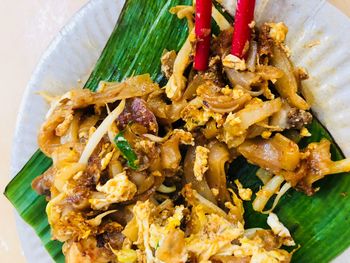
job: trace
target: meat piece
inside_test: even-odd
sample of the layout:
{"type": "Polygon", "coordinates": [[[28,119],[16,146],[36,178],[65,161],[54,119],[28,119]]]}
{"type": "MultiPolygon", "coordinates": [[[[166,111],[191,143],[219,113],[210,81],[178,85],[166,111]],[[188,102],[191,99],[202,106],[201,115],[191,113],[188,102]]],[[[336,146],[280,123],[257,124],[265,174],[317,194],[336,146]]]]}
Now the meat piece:
{"type": "Polygon", "coordinates": [[[270,251],[274,249],[280,248],[282,244],[281,240],[277,237],[276,237],[272,231],[268,230],[257,230],[255,234],[254,238],[260,239],[263,241],[264,247],[267,251],[270,251]]]}
{"type": "Polygon", "coordinates": [[[109,140],[107,136],[104,136],[101,141],[98,145],[89,159],[87,166],[83,173],[77,180],[77,185],[91,190],[94,190],[101,177],[101,156],[99,156],[104,146],[109,140]]]}
{"type": "Polygon", "coordinates": [[[133,213],[127,207],[123,206],[118,206],[120,207],[116,207],[116,211],[113,213],[109,215],[112,221],[112,222],[116,222],[120,224],[125,227],[129,221],[131,221],[133,217],[133,213]]]}
{"type": "Polygon", "coordinates": [[[118,125],[120,129],[124,129],[130,122],[135,122],[140,124],[146,127],[150,132],[157,133],[158,129],[158,126],[156,118],[152,111],[148,108],[147,104],[143,99],[139,98],[135,98],[127,101],[124,111],[119,115],[118,120],[118,125]]]}
{"type": "Polygon", "coordinates": [[[313,196],[317,191],[317,187],[316,189],[311,186],[310,185],[305,182],[307,181],[301,181],[296,185],[296,189],[301,192],[302,192],[308,196],[313,196]]]}
{"type": "Polygon", "coordinates": [[[108,244],[114,249],[117,250],[121,249],[124,241],[125,237],[121,232],[122,228],[121,225],[115,222],[110,222],[106,224],[99,230],[103,233],[96,236],[97,243],[97,247],[109,247],[108,244]]]}
{"type": "Polygon", "coordinates": [[[299,109],[294,107],[291,107],[287,101],[283,100],[282,102],[282,106],[281,110],[275,113],[272,117],[270,121],[270,125],[279,127],[282,129],[301,129],[312,121],[312,114],[304,110],[299,109]]]}
{"type": "Polygon", "coordinates": [[[40,195],[44,195],[48,198],[50,198],[51,193],[50,190],[51,187],[53,182],[53,178],[56,171],[54,171],[56,170],[52,167],[45,172],[41,175],[35,178],[32,182],[32,188],[40,195]]]}
{"type": "Polygon", "coordinates": [[[84,187],[80,185],[78,185],[78,186],[74,188],[73,194],[67,197],[67,203],[71,204],[75,209],[84,209],[90,207],[89,199],[90,193],[90,191],[84,187]]]}
{"type": "Polygon", "coordinates": [[[274,44],[274,40],[270,37],[270,26],[266,24],[262,25],[264,26],[261,26],[258,37],[259,37],[259,39],[258,43],[260,43],[259,47],[258,52],[260,56],[266,55],[271,56],[272,54],[272,49],[274,44]]]}
{"type": "Polygon", "coordinates": [[[207,70],[203,72],[199,72],[199,75],[205,80],[209,80],[216,84],[216,85],[220,87],[224,87],[226,84],[224,80],[223,73],[222,75],[223,70],[220,58],[219,56],[214,56],[216,57],[211,57],[209,62],[209,66],[207,70]]]}
{"type": "Polygon", "coordinates": [[[222,58],[228,54],[230,53],[231,46],[233,34],[233,28],[231,28],[221,32],[218,37],[213,40],[212,49],[214,55],[218,55],[221,59],[222,58]]]}
{"type": "Polygon", "coordinates": [[[304,126],[312,122],[312,114],[306,111],[295,108],[291,108],[291,109],[288,113],[288,119],[287,124],[288,128],[291,128],[300,129],[304,126]]]}
{"type": "Polygon", "coordinates": [[[160,246],[157,250],[156,253],[157,258],[164,262],[173,263],[181,262],[185,262],[187,257],[186,253],[186,249],[184,232],[180,230],[176,229],[174,229],[169,232],[160,246]]]}

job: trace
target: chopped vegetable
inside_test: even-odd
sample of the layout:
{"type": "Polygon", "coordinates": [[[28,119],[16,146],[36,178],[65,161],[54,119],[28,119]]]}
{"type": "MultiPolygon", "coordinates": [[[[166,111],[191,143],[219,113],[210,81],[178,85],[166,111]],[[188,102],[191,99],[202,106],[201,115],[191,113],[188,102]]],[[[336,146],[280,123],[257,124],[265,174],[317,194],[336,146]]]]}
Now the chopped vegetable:
{"type": "Polygon", "coordinates": [[[280,188],[280,186],[284,181],[284,180],[283,176],[276,175],[256,193],[256,197],[254,201],[253,202],[253,208],[255,211],[262,212],[270,198],[276,193],[277,193],[280,188]]]}
{"type": "Polygon", "coordinates": [[[163,184],[161,184],[157,190],[158,192],[165,193],[171,193],[176,191],[176,186],[169,186],[171,187],[166,186],[163,184]]]}
{"type": "Polygon", "coordinates": [[[197,40],[196,44],[196,48],[194,62],[194,69],[201,71],[206,70],[208,66],[209,52],[210,48],[211,28],[211,23],[212,1],[210,0],[196,0],[196,9],[195,28],[196,40],[197,40]]]}
{"type": "Polygon", "coordinates": [[[274,175],[270,172],[262,168],[259,168],[256,173],[256,176],[264,183],[262,184],[266,184],[272,177],[274,175]]]}
{"type": "Polygon", "coordinates": [[[267,214],[273,211],[274,209],[277,205],[282,196],[292,187],[291,184],[286,182],[280,189],[277,193],[277,194],[270,209],[266,211],[264,211],[261,213],[267,214]]]}
{"type": "Polygon", "coordinates": [[[216,9],[214,5],[212,7],[212,17],[215,21],[216,23],[219,27],[221,31],[227,30],[231,28],[231,26],[230,24],[222,14],[216,9]]]}
{"type": "Polygon", "coordinates": [[[279,219],[276,214],[272,213],[270,213],[267,220],[267,223],[271,228],[274,234],[277,235],[283,239],[283,245],[290,246],[295,246],[295,243],[289,231],[279,220],[279,219]]]}
{"type": "Polygon", "coordinates": [[[129,143],[125,138],[123,135],[123,132],[119,132],[114,139],[114,141],[116,145],[126,160],[129,167],[135,170],[138,169],[138,159],[136,154],[132,148],[131,147],[129,143]]]}
{"type": "Polygon", "coordinates": [[[165,86],[165,90],[167,97],[173,100],[177,101],[181,99],[183,90],[186,88],[186,84],[187,80],[183,75],[187,67],[191,63],[190,56],[192,51],[192,47],[191,43],[193,34],[194,34],[193,29],[190,33],[181,49],[179,51],[174,62],[173,69],[173,73],[168,81],[167,85],[165,86]]]}

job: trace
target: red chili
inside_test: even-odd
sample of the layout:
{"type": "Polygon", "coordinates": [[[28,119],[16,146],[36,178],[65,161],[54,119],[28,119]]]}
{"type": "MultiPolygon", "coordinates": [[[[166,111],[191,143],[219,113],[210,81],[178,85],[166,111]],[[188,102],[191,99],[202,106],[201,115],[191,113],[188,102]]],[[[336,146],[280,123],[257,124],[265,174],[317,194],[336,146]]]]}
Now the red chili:
{"type": "Polygon", "coordinates": [[[210,49],[211,29],[211,24],[212,0],[197,0],[196,3],[195,29],[196,39],[196,47],[194,61],[194,69],[201,71],[206,70],[208,66],[209,53],[210,49]]]}
{"type": "Polygon", "coordinates": [[[251,29],[249,25],[254,19],[255,0],[237,0],[237,6],[234,25],[234,31],[232,45],[231,54],[232,54],[240,58],[242,58],[246,55],[244,51],[246,52],[245,47],[249,42],[251,35],[251,29]]]}

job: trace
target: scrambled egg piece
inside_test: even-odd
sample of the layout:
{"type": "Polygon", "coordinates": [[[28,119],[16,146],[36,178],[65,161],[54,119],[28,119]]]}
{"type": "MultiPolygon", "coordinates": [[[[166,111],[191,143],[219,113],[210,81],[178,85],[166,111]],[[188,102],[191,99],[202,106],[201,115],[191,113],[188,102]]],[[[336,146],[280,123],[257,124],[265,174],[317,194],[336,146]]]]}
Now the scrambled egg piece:
{"type": "Polygon", "coordinates": [[[202,181],[204,173],[208,170],[208,161],[209,149],[206,148],[202,146],[197,146],[195,152],[194,171],[194,175],[198,181],[202,181]]]}
{"type": "Polygon", "coordinates": [[[104,247],[98,247],[96,238],[91,237],[87,237],[89,238],[76,241],[70,240],[69,242],[65,242],[62,248],[62,251],[65,256],[65,263],[75,263],[79,262],[90,263],[104,263],[110,261],[110,257],[112,253],[104,247]]]}
{"type": "Polygon", "coordinates": [[[267,24],[270,28],[269,36],[277,43],[279,44],[284,42],[286,38],[286,36],[288,32],[288,27],[282,22],[278,22],[280,23],[269,23],[267,24]]]}
{"type": "MultiPolygon", "coordinates": [[[[185,198],[193,205],[189,210],[182,205],[174,206],[161,205],[157,206],[148,200],[145,202],[137,202],[133,209],[134,217],[128,224],[123,232],[128,240],[130,235],[124,232],[127,229],[132,229],[136,231],[136,236],[132,238],[133,244],[138,246],[138,250],[130,251],[131,243],[126,247],[116,253],[119,261],[119,256],[125,255],[134,262],[136,252],[138,262],[142,258],[143,262],[157,262],[182,263],[186,262],[191,255],[198,262],[210,262],[211,258],[216,255],[225,256],[246,257],[250,258],[250,262],[264,262],[268,263],[273,262],[290,262],[290,254],[286,251],[279,248],[280,244],[278,240],[282,239],[285,245],[292,245],[292,243],[284,242],[292,240],[289,234],[281,226],[277,218],[278,223],[276,228],[276,218],[273,214],[269,220],[274,222],[273,231],[267,230],[259,230],[250,235],[245,235],[243,221],[237,221],[235,215],[242,201],[233,193],[233,197],[235,205],[227,201],[227,206],[230,211],[228,214],[211,203],[209,208],[204,203],[191,201],[187,195],[185,198]],[[185,217],[190,227],[187,237],[180,227],[185,217]],[[190,211],[191,214],[185,214],[185,211],[190,211]]],[[[122,258],[120,262],[124,262],[122,258]]]]}
{"type": "Polygon", "coordinates": [[[105,194],[103,198],[93,198],[89,200],[93,209],[101,209],[106,207],[111,204],[126,201],[132,199],[137,192],[137,188],[135,184],[130,181],[126,175],[125,171],[119,174],[118,174],[113,178],[109,180],[103,185],[96,185],[97,192],[98,191],[105,194]]]}
{"type": "Polygon", "coordinates": [[[194,209],[197,217],[198,217],[199,230],[191,235],[186,239],[186,246],[189,252],[195,254],[199,262],[208,262],[211,256],[218,254],[225,255],[232,255],[234,247],[231,242],[238,238],[242,235],[244,231],[242,223],[233,224],[226,219],[216,214],[210,214],[206,215],[201,209],[197,207],[197,209],[194,209]]]}
{"type": "Polygon", "coordinates": [[[222,62],[224,67],[230,68],[234,69],[238,71],[242,71],[246,70],[246,64],[244,59],[240,59],[240,58],[231,54],[230,54],[225,57],[224,57],[222,62]]]}
{"type": "Polygon", "coordinates": [[[173,70],[174,62],[176,58],[176,53],[174,50],[168,51],[165,50],[161,58],[161,69],[167,79],[169,79],[173,73],[173,70]]]}
{"type": "Polygon", "coordinates": [[[258,251],[258,252],[253,254],[250,262],[253,263],[277,263],[285,261],[290,256],[287,256],[279,251],[268,251],[264,250],[262,251],[258,251]]]}
{"type": "Polygon", "coordinates": [[[262,132],[261,136],[263,137],[261,138],[267,139],[271,137],[272,133],[271,131],[264,131],[265,132],[262,132]]]}
{"type": "Polygon", "coordinates": [[[239,241],[241,245],[235,245],[233,250],[234,250],[233,254],[238,257],[250,256],[251,258],[250,262],[259,263],[267,263],[290,262],[290,256],[288,252],[281,249],[273,249],[267,250],[264,246],[264,240],[258,237],[249,238],[245,237],[241,238],[239,241]]]}
{"type": "Polygon", "coordinates": [[[177,138],[179,138],[181,144],[190,145],[194,145],[194,139],[192,133],[186,131],[181,129],[174,129],[173,132],[172,136],[177,136],[177,138]]]}
{"type": "MultiPolygon", "coordinates": [[[[226,119],[225,124],[230,124],[228,125],[234,126],[238,124],[239,125],[242,121],[239,116],[238,116],[234,113],[230,112],[232,113],[229,113],[226,119]]],[[[236,134],[238,135],[241,133],[236,134]]]]}
{"type": "Polygon", "coordinates": [[[173,216],[167,218],[164,222],[157,220],[159,218],[155,218],[154,214],[156,206],[148,200],[145,202],[138,202],[133,208],[138,230],[138,237],[135,244],[144,248],[146,259],[147,262],[164,262],[157,257],[167,260],[165,262],[186,262],[187,258],[187,253],[184,249],[184,242],[179,244],[176,240],[171,240],[172,237],[180,237],[184,238],[184,235],[179,234],[180,230],[176,228],[180,226],[183,215],[184,206],[182,205],[175,208],[173,216]],[[169,251],[169,245],[172,244],[172,251],[171,255],[168,255],[169,251]],[[156,258],[154,255],[153,250],[155,250],[156,258]]]}
{"type": "Polygon", "coordinates": [[[62,242],[68,241],[70,239],[85,239],[92,234],[96,233],[96,228],[90,225],[84,217],[81,212],[76,212],[70,211],[64,215],[62,214],[60,218],[56,222],[51,223],[52,229],[52,236],[56,239],[62,242]]]}
{"type": "Polygon", "coordinates": [[[229,209],[228,215],[232,218],[232,221],[237,222],[241,222],[244,226],[244,217],[243,219],[244,211],[243,202],[236,194],[232,189],[228,188],[228,190],[231,194],[231,195],[233,202],[227,202],[225,203],[225,207],[229,209]]]}
{"type": "Polygon", "coordinates": [[[58,125],[57,126],[55,130],[55,134],[58,136],[63,136],[68,130],[74,118],[73,113],[69,113],[65,118],[63,122],[58,125]]]}
{"type": "Polygon", "coordinates": [[[283,238],[283,244],[287,246],[294,246],[295,244],[295,243],[289,231],[279,220],[276,214],[272,213],[270,213],[267,219],[267,223],[271,228],[274,234],[282,238],[283,238]]]}
{"type": "Polygon", "coordinates": [[[228,85],[226,86],[225,87],[221,89],[221,92],[222,94],[230,96],[232,92],[232,90],[228,85]]]}
{"type": "Polygon", "coordinates": [[[48,220],[50,225],[51,225],[53,238],[58,240],[64,242],[70,239],[83,239],[88,237],[96,229],[87,223],[81,212],[75,212],[65,205],[67,197],[65,193],[61,193],[49,201],[46,208],[46,212],[48,216],[48,220]]]}
{"type": "Polygon", "coordinates": [[[155,142],[150,140],[140,140],[142,141],[137,141],[135,145],[135,149],[137,149],[141,150],[145,152],[148,152],[154,149],[155,147],[155,142]]]}
{"type": "Polygon", "coordinates": [[[166,237],[171,231],[180,226],[183,215],[184,206],[182,205],[176,207],[173,216],[170,217],[165,221],[164,226],[160,226],[160,225],[155,223],[151,224],[150,229],[151,229],[150,236],[150,243],[151,247],[155,248],[155,249],[162,245],[166,237]]]}
{"type": "Polygon", "coordinates": [[[222,132],[217,136],[217,139],[224,142],[228,145],[229,148],[236,147],[241,144],[244,140],[246,136],[246,129],[242,129],[241,125],[242,121],[240,117],[235,114],[237,113],[229,113],[227,117],[223,126],[224,128],[222,132]]]}
{"type": "Polygon", "coordinates": [[[175,230],[170,231],[167,235],[162,243],[156,251],[156,257],[157,261],[155,262],[177,263],[183,263],[187,262],[188,256],[187,250],[186,248],[184,238],[185,240],[185,235],[183,231],[178,229],[173,229],[175,230]]]}
{"type": "Polygon", "coordinates": [[[110,162],[114,154],[116,148],[113,148],[112,151],[108,152],[101,161],[101,171],[105,170],[110,162]]]}
{"type": "Polygon", "coordinates": [[[188,255],[192,253],[198,258],[198,262],[207,262],[211,256],[218,254],[229,255],[233,254],[234,248],[233,241],[241,237],[244,232],[243,226],[240,222],[234,223],[220,215],[213,213],[208,213],[201,204],[192,208],[193,231],[189,237],[185,238],[184,233],[179,227],[184,216],[184,205],[175,207],[173,215],[163,221],[158,219],[154,213],[156,206],[149,201],[144,202],[138,202],[133,209],[136,220],[138,229],[138,238],[136,244],[143,247],[147,258],[147,262],[186,262],[188,255]]]}
{"type": "Polygon", "coordinates": [[[252,192],[253,191],[249,188],[244,188],[242,184],[240,183],[238,179],[237,179],[234,181],[238,189],[238,191],[239,195],[242,200],[247,201],[251,200],[252,192]]]}
{"type": "Polygon", "coordinates": [[[216,113],[205,108],[203,109],[199,109],[192,105],[188,105],[190,106],[185,107],[181,114],[183,119],[186,123],[185,124],[185,128],[190,131],[191,131],[200,126],[203,126],[210,120],[208,119],[213,118],[219,125],[222,121],[222,115],[218,113],[216,113]]]}
{"type": "Polygon", "coordinates": [[[219,190],[216,188],[212,188],[210,189],[214,196],[217,197],[219,193],[219,190]]]}
{"type": "Polygon", "coordinates": [[[300,131],[300,136],[305,137],[310,137],[311,135],[311,134],[306,127],[303,127],[300,131]]]}
{"type": "Polygon", "coordinates": [[[132,249],[125,248],[121,250],[120,250],[116,253],[118,261],[118,262],[125,263],[132,263],[137,261],[137,253],[136,251],[132,249]]]}
{"type": "Polygon", "coordinates": [[[155,205],[148,200],[145,202],[137,202],[133,209],[134,216],[137,224],[138,234],[137,241],[135,242],[139,247],[143,248],[147,262],[154,262],[154,258],[152,250],[150,246],[150,232],[151,214],[154,209],[155,209],[155,205]]]}
{"type": "Polygon", "coordinates": [[[245,93],[242,89],[238,88],[234,88],[232,89],[228,86],[227,86],[221,89],[221,91],[222,94],[229,96],[236,100],[237,99],[238,99],[244,95],[245,93]]]}

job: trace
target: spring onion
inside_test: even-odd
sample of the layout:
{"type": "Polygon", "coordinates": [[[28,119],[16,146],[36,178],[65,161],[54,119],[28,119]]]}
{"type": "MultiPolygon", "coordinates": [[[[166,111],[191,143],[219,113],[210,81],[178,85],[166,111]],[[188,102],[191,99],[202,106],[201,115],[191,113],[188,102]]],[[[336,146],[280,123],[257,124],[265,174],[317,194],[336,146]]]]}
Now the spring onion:
{"type": "Polygon", "coordinates": [[[132,148],[129,143],[126,139],[123,134],[123,132],[119,132],[114,139],[115,144],[122,154],[127,161],[128,166],[133,169],[135,170],[138,169],[138,159],[136,154],[132,148]]]}

